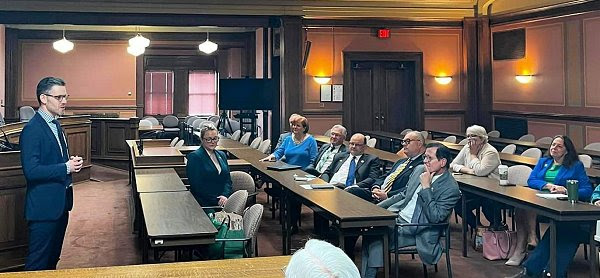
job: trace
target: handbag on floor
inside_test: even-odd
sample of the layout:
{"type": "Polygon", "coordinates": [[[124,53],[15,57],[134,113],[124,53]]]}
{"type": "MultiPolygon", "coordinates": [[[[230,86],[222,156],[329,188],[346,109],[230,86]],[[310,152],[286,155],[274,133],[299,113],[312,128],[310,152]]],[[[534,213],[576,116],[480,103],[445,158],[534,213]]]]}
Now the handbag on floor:
{"type": "Polygon", "coordinates": [[[501,260],[510,258],[513,254],[516,247],[516,232],[507,230],[499,231],[488,230],[483,233],[483,257],[489,260],[501,260]]]}
{"type": "MultiPolygon", "coordinates": [[[[243,228],[243,220],[242,216],[232,213],[231,213],[221,211],[209,216],[218,232],[216,236],[217,239],[243,239],[245,235],[243,228]]],[[[242,241],[231,241],[229,242],[219,242],[209,245],[208,250],[208,257],[212,259],[223,259],[242,258],[244,254],[245,243],[242,241]]]]}

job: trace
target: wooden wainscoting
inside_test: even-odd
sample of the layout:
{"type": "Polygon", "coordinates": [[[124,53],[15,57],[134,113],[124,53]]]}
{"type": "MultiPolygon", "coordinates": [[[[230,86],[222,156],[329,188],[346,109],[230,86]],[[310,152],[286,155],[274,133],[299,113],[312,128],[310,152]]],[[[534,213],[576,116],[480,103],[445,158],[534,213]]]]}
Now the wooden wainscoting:
{"type": "Polygon", "coordinates": [[[129,153],[129,149],[125,140],[133,140],[138,138],[138,130],[139,118],[92,118],[91,132],[92,136],[91,143],[91,157],[94,163],[106,165],[122,169],[128,169],[129,153]]]}
{"type": "Polygon", "coordinates": [[[10,152],[0,152],[0,193],[0,272],[7,270],[19,268],[23,267],[27,249],[27,228],[26,221],[24,217],[24,207],[26,187],[26,181],[21,168],[20,151],[12,151],[10,152]]]}

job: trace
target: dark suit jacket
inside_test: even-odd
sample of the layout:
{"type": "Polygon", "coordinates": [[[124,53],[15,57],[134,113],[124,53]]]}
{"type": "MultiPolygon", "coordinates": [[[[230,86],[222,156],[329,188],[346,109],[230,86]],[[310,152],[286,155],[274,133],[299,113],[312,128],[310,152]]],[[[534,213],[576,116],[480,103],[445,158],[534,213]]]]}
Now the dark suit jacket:
{"type": "MultiPolygon", "coordinates": [[[[370,188],[370,187],[380,175],[380,163],[378,157],[368,154],[363,154],[357,164],[355,170],[355,178],[358,186],[365,188],[370,188]]],[[[350,152],[344,152],[342,153],[337,153],[334,157],[332,164],[325,171],[320,178],[328,182],[329,182],[334,175],[340,168],[347,158],[350,156],[350,152]]]]}
{"type": "MultiPolygon", "coordinates": [[[[411,222],[423,224],[426,223],[443,223],[447,220],[454,207],[460,198],[460,192],[457,183],[451,175],[448,169],[438,178],[432,184],[430,188],[421,190],[418,194],[416,205],[421,207],[420,215],[414,214],[411,222]]],[[[427,264],[435,264],[441,256],[441,246],[439,241],[440,233],[440,229],[433,227],[423,227],[416,229],[407,229],[398,237],[415,236],[417,250],[422,261],[427,264]]],[[[424,165],[418,165],[411,175],[404,191],[385,200],[379,203],[378,206],[385,208],[392,212],[399,213],[410,201],[420,183],[420,175],[424,170],[424,165]]],[[[397,220],[397,222],[403,223],[403,220],[397,220]]]]}
{"type": "MultiPolygon", "coordinates": [[[[412,160],[396,178],[392,184],[392,188],[388,193],[388,198],[399,193],[405,188],[410,176],[416,167],[423,164],[423,156],[424,155],[420,154],[412,160]]],[[[405,162],[408,158],[397,161],[387,173],[379,177],[374,183],[373,187],[383,187],[386,177],[394,172],[401,164],[405,162]]]]}
{"type": "MultiPolygon", "coordinates": [[[[316,169],[316,168],[322,157],[325,152],[331,147],[331,143],[327,143],[329,144],[325,144],[319,149],[317,157],[313,163],[307,167],[304,171],[313,175],[318,176],[321,174],[316,169]]],[[[339,147],[338,153],[346,152],[347,151],[347,147],[343,144],[339,147]]]]}
{"type": "Polygon", "coordinates": [[[217,196],[221,196],[229,197],[232,192],[232,182],[226,156],[224,152],[218,150],[214,150],[221,167],[221,173],[218,173],[214,164],[202,146],[195,151],[188,154],[187,159],[186,171],[190,185],[190,191],[201,206],[216,206],[218,203],[217,196]]]}
{"type": "Polygon", "coordinates": [[[71,174],[67,174],[66,161],[63,157],[58,143],[54,135],[48,125],[38,113],[25,125],[20,137],[22,167],[27,183],[27,188],[25,204],[25,216],[28,221],[46,221],[57,220],[63,215],[65,211],[71,211],[73,204],[73,192],[71,187],[67,188],[72,182],[71,174]]]}

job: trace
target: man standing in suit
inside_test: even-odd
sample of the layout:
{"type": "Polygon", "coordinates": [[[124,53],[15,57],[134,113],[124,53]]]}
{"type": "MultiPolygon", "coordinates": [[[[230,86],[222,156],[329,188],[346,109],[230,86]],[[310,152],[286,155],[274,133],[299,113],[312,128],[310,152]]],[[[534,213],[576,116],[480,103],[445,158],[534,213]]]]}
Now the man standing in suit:
{"type": "Polygon", "coordinates": [[[25,204],[25,216],[28,223],[29,248],[25,264],[25,270],[38,270],[55,269],[59,260],[70,211],[73,205],[72,173],[80,171],[83,163],[82,158],[77,156],[69,156],[66,138],[57,118],[64,114],[68,97],[64,81],[60,78],[46,77],[38,83],[36,92],[39,108],[36,114],[25,126],[20,137],[22,167],[27,183],[27,188],[25,204]]]}
{"type": "MultiPolygon", "coordinates": [[[[395,223],[402,224],[411,223],[426,224],[441,223],[446,221],[454,206],[460,198],[460,192],[457,184],[448,169],[452,157],[448,148],[439,143],[427,144],[424,156],[424,165],[417,166],[410,178],[404,191],[385,200],[377,205],[398,214],[395,223]]],[[[394,228],[389,228],[390,243],[390,250],[383,250],[383,241],[379,238],[365,237],[363,243],[361,277],[376,277],[377,269],[383,266],[383,252],[388,252],[397,248],[416,245],[419,256],[423,263],[435,265],[441,256],[441,248],[439,241],[441,229],[437,227],[422,227],[399,227],[397,236],[398,246],[393,245],[394,228]]]]}
{"type": "Polygon", "coordinates": [[[314,163],[305,169],[305,172],[312,174],[316,176],[320,176],[329,166],[333,161],[334,157],[337,153],[346,152],[346,147],[343,143],[346,137],[347,133],[346,128],[341,125],[335,125],[331,128],[330,137],[330,143],[322,145],[318,153],[317,158],[314,163]]]}
{"type": "Polygon", "coordinates": [[[346,188],[346,191],[370,202],[379,202],[401,192],[405,187],[411,174],[416,166],[423,164],[423,154],[425,151],[425,139],[421,133],[416,131],[411,131],[405,135],[402,141],[403,151],[407,157],[396,162],[392,167],[389,172],[379,177],[372,186],[368,187],[352,186],[346,188]]]}
{"type": "Polygon", "coordinates": [[[360,133],[356,133],[350,138],[349,145],[350,152],[339,153],[334,156],[332,164],[325,171],[321,176],[321,179],[344,188],[357,184],[361,187],[367,187],[373,184],[379,176],[379,160],[376,156],[363,153],[366,148],[366,137],[360,133]]]}

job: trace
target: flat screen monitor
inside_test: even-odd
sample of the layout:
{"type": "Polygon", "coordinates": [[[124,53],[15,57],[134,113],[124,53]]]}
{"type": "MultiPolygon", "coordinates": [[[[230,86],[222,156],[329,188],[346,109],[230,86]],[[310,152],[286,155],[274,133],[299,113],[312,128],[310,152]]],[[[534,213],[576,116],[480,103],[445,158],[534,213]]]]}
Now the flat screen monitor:
{"type": "Polygon", "coordinates": [[[219,79],[219,108],[222,110],[272,110],[274,101],[276,101],[272,79],[257,79],[246,78],[242,79],[219,79]]]}

